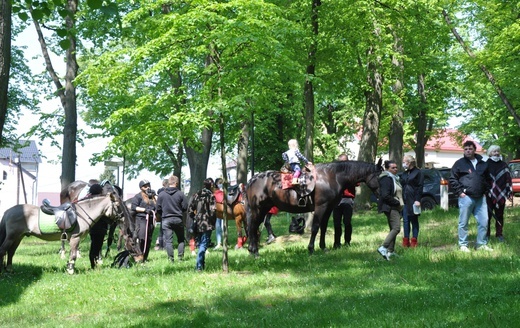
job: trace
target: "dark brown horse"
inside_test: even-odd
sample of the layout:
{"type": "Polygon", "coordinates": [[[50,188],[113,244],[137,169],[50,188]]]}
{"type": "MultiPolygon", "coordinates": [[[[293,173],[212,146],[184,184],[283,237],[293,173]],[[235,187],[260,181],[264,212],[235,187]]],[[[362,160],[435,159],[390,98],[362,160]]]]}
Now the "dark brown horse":
{"type": "MultiPolygon", "coordinates": [[[[0,272],[3,267],[3,262],[6,252],[8,256],[5,270],[10,271],[12,268],[12,259],[20,243],[25,236],[34,236],[47,241],[59,241],[63,236],[63,232],[56,227],[48,232],[43,232],[40,226],[41,216],[48,215],[42,213],[39,206],[27,204],[13,206],[5,212],[0,223],[0,272]]],[[[77,224],[73,226],[66,236],[69,241],[71,247],[69,260],[67,264],[67,272],[74,273],[74,266],[77,255],[77,251],[80,241],[88,232],[91,226],[103,216],[118,220],[120,219],[124,206],[119,200],[117,196],[112,193],[107,194],[84,199],[74,204],[76,210],[77,220],[77,224]]]]}
{"type": "Polygon", "coordinates": [[[259,227],[268,212],[274,205],[282,211],[293,213],[302,213],[314,211],[310,241],[308,247],[309,252],[313,254],[315,239],[319,229],[321,230],[320,239],[320,248],[325,250],[325,235],[328,219],[333,209],[339,202],[343,191],[348,187],[354,187],[361,182],[365,182],[370,189],[377,194],[379,189],[378,176],[382,171],[381,160],[376,164],[357,161],[341,161],[315,165],[315,187],[306,198],[300,197],[294,189],[282,189],[282,173],[277,171],[269,171],[260,173],[251,178],[246,189],[246,203],[249,232],[249,252],[258,257],[258,233],[259,227]]]}

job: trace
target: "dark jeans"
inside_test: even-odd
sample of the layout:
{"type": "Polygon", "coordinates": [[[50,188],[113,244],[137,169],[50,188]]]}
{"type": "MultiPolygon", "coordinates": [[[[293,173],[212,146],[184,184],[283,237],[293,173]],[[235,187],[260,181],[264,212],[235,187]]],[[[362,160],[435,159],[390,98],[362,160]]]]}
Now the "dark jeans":
{"type": "Polygon", "coordinates": [[[418,237],[419,229],[419,216],[417,215],[407,215],[407,208],[405,205],[403,212],[403,223],[404,237],[409,239],[410,235],[410,224],[411,226],[412,237],[416,238],[418,237]]]}
{"type": "Polygon", "coordinates": [[[197,258],[196,267],[197,270],[204,270],[205,268],[205,256],[206,250],[209,246],[212,230],[201,233],[198,234],[196,239],[197,239],[199,249],[197,258]]]}
{"type": "Polygon", "coordinates": [[[346,245],[350,245],[352,233],[352,225],[351,221],[353,213],[352,199],[348,198],[349,199],[343,199],[333,210],[334,236],[334,246],[336,247],[341,245],[342,227],[342,222],[345,227],[344,236],[344,240],[346,245]]]}
{"type": "Polygon", "coordinates": [[[162,222],[162,226],[164,242],[164,246],[170,260],[173,261],[174,259],[173,244],[173,234],[175,233],[178,243],[178,249],[177,247],[179,261],[183,259],[185,245],[184,224],[182,223],[182,219],[167,218],[163,218],[162,222]],[[174,223],[175,220],[178,223],[174,223]]]}

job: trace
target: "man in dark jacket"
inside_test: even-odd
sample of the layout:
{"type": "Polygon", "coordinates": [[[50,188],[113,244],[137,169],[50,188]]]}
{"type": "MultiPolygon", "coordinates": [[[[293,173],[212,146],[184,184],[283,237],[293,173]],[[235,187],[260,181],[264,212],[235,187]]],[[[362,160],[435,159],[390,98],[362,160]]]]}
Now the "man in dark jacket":
{"type": "Polygon", "coordinates": [[[178,259],[182,261],[184,254],[184,247],[185,239],[183,217],[183,212],[186,212],[188,205],[187,199],[183,192],[178,189],[179,179],[177,176],[172,175],[168,180],[168,186],[158,195],[157,204],[157,212],[162,218],[163,239],[168,257],[171,262],[174,262],[173,241],[173,232],[176,235],[178,243],[178,259]]]}
{"type": "Polygon", "coordinates": [[[214,194],[211,190],[213,184],[211,179],[205,179],[203,189],[200,190],[192,196],[188,209],[188,215],[191,221],[195,222],[196,227],[194,232],[199,245],[199,250],[196,263],[196,270],[201,271],[205,269],[205,254],[210,242],[212,232],[215,228],[216,220],[216,202],[214,194]]]}
{"type": "Polygon", "coordinates": [[[485,195],[489,191],[491,179],[489,172],[487,163],[482,160],[482,156],[475,154],[476,146],[474,142],[470,141],[466,141],[463,145],[464,153],[464,157],[456,161],[451,170],[450,184],[455,193],[459,195],[458,203],[459,209],[459,216],[458,233],[460,250],[464,252],[469,252],[468,243],[468,222],[471,213],[475,216],[477,223],[477,239],[475,249],[480,250],[493,251],[487,244],[488,240],[487,236],[488,212],[485,195]]]}

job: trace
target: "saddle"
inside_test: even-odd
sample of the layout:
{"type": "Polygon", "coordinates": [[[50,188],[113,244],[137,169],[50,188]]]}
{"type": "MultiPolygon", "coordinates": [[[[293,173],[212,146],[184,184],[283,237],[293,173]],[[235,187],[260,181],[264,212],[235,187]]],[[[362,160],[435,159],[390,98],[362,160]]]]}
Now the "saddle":
{"type": "Polygon", "coordinates": [[[302,207],[306,206],[308,200],[312,201],[309,196],[315,188],[316,182],[316,176],[315,165],[305,166],[301,171],[300,177],[298,179],[300,184],[296,185],[292,185],[293,176],[293,172],[284,170],[281,171],[281,188],[285,190],[288,189],[293,189],[297,193],[298,197],[298,205],[302,207]]]}
{"type": "Polygon", "coordinates": [[[235,202],[240,201],[240,197],[241,193],[239,186],[240,185],[234,185],[236,186],[232,186],[228,187],[227,202],[228,205],[232,206],[235,202]]]}
{"type": "Polygon", "coordinates": [[[63,230],[67,230],[72,228],[76,225],[77,221],[77,215],[75,210],[71,203],[69,202],[56,206],[52,206],[47,198],[42,201],[41,208],[42,212],[46,214],[55,216],[55,222],[59,229],[63,230]]]}

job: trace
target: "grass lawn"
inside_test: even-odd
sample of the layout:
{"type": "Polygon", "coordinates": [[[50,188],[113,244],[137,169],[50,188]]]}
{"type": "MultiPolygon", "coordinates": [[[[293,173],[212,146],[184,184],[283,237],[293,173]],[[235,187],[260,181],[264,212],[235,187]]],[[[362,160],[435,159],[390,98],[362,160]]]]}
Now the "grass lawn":
{"type": "MultiPolygon", "coordinates": [[[[76,263],[77,274],[70,276],[65,271],[66,261],[58,257],[59,242],[44,242],[33,237],[24,239],[14,258],[14,272],[0,274],[0,327],[199,327],[331,327],[520,327],[520,208],[507,208],[504,232],[507,243],[498,243],[493,236],[489,243],[496,251],[463,253],[457,247],[458,210],[443,211],[439,209],[423,213],[420,218],[421,228],[418,249],[403,249],[400,245],[402,233],[398,236],[397,254],[401,255],[388,263],[376,251],[386,235],[388,228],[384,215],[373,212],[355,213],[353,220],[354,232],[351,246],[328,252],[318,251],[310,257],[307,252],[308,232],[302,236],[288,234],[290,216],[283,212],[271,220],[278,238],[274,244],[261,246],[259,259],[252,258],[246,250],[233,250],[236,240],[234,222],[229,225],[229,273],[222,273],[222,251],[212,251],[207,255],[206,272],[195,273],[195,257],[190,255],[188,248],[183,262],[168,263],[165,251],[151,251],[149,263],[126,269],[110,269],[111,258],[107,258],[99,269],[91,270],[88,259],[89,239],[79,245],[83,256],[76,263]]],[[[332,249],[333,237],[332,220],[330,219],[326,245],[332,249]]],[[[470,242],[476,240],[476,224],[473,217],[470,222],[470,242]]],[[[268,237],[263,230],[262,242],[268,237]]]]}

